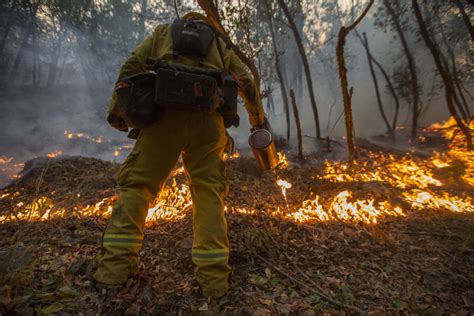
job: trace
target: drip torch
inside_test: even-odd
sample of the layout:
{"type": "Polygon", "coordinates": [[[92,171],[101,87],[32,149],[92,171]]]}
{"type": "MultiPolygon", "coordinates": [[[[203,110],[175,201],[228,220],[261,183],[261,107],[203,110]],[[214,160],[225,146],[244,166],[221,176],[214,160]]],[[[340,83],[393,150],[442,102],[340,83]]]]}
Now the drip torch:
{"type": "Polygon", "coordinates": [[[264,171],[274,170],[278,164],[278,158],[270,125],[267,119],[265,118],[264,124],[251,130],[252,132],[249,137],[249,144],[260,168],[264,171]]]}

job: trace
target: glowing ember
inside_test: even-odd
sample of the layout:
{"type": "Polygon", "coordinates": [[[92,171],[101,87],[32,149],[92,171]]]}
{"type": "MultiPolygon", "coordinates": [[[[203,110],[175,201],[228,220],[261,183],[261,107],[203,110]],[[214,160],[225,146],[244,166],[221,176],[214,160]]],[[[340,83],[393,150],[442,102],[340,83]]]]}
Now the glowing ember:
{"type": "Polygon", "coordinates": [[[235,151],[235,152],[230,155],[229,155],[226,153],[224,153],[224,160],[232,159],[236,159],[240,157],[240,153],[237,151],[235,151]]]}
{"type": "Polygon", "coordinates": [[[2,155],[1,157],[0,155],[0,164],[5,164],[10,163],[13,159],[12,157],[8,158],[8,157],[2,155]]]}
{"type": "Polygon", "coordinates": [[[120,155],[120,151],[116,149],[117,150],[115,150],[113,155],[115,156],[113,157],[118,157],[120,155]]]}
{"type": "Polygon", "coordinates": [[[76,138],[86,139],[99,144],[100,143],[102,143],[102,136],[94,137],[91,136],[84,133],[72,133],[66,130],[65,129],[64,134],[66,137],[66,138],[70,140],[76,138]]]}
{"type": "Polygon", "coordinates": [[[56,151],[49,153],[46,155],[50,158],[54,158],[58,156],[63,154],[63,151],[59,150],[56,150],[56,151]]]}

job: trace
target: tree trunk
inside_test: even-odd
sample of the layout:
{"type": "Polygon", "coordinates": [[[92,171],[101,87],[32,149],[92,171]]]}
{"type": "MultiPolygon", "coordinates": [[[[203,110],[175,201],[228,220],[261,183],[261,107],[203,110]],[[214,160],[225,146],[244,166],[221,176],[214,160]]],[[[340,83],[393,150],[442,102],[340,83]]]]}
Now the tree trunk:
{"type": "Polygon", "coordinates": [[[345,118],[348,148],[349,152],[349,158],[352,162],[356,157],[354,141],[354,126],[353,122],[352,115],[351,99],[353,90],[352,87],[348,91],[347,74],[347,70],[345,65],[344,54],[344,50],[345,40],[348,33],[358,25],[363,18],[367,13],[373,4],[374,0],[370,0],[369,4],[359,17],[353,24],[348,27],[342,26],[339,32],[338,40],[336,49],[336,53],[338,64],[339,70],[339,74],[341,81],[341,86],[343,98],[345,118]]]}
{"type": "Polygon", "coordinates": [[[0,44],[0,57],[2,57],[4,49],[6,45],[6,40],[9,34],[11,28],[13,24],[14,15],[13,12],[15,8],[17,1],[12,1],[11,6],[9,9],[7,15],[6,13],[7,19],[5,25],[4,30],[0,44]]]}
{"type": "Polygon", "coordinates": [[[384,4],[386,8],[394,23],[396,31],[400,38],[405,55],[407,59],[410,72],[411,76],[411,81],[413,98],[412,113],[412,127],[411,136],[412,140],[415,140],[417,135],[417,131],[419,111],[418,107],[419,103],[418,82],[415,62],[412,54],[410,50],[404,34],[402,28],[399,17],[395,11],[390,3],[390,0],[384,0],[384,4]]]}
{"type": "Polygon", "coordinates": [[[304,160],[302,142],[302,132],[299,114],[297,106],[293,89],[290,89],[290,94],[292,105],[297,131],[298,149],[298,157],[300,160],[304,160]]]}
{"type": "Polygon", "coordinates": [[[20,66],[23,56],[23,55],[26,50],[30,36],[32,33],[35,26],[36,14],[39,7],[42,1],[37,1],[30,9],[31,19],[25,29],[25,34],[22,41],[17,53],[16,57],[10,70],[9,74],[7,78],[9,82],[13,85],[15,81],[19,66],[20,66]]]}
{"type": "Polygon", "coordinates": [[[451,61],[453,69],[452,70],[452,78],[455,85],[458,91],[459,97],[460,97],[465,110],[469,119],[471,118],[471,114],[470,111],[469,106],[462,90],[460,81],[458,76],[457,69],[455,61],[455,57],[453,53],[451,53],[451,61]]]}
{"type": "Polygon", "coordinates": [[[393,137],[393,131],[385,113],[382,102],[379,89],[378,82],[373,65],[372,58],[369,45],[366,34],[364,31],[363,36],[363,45],[365,48],[371,74],[374,84],[376,95],[378,105],[380,113],[385,124],[386,125],[388,134],[392,137],[393,137]]]}
{"type": "Polygon", "coordinates": [[[418,5],[417,0],[412,0],[412,4],[422,37],[425,43],[431,52],[437,68],[442,78],[445,89],[445,93],[448,109],[458,125],[460,129],[465,136],[468,150],[473,150],[472,137],[469,127],[465,125],[460,118],[456,110],[454,103],[454,84],[444,66],[437,47],[431,38],[429,34],[422,16],[420,9],[418,5]]]}
{"type": "Polygon", "coordinates": [[[30,28],[29,28],[25,30],[25,34],[22,41],[9,73],[9,74],[6,78],[11,85],[15,85],[16,76],[18,73],[18,69],[21,63],[23,56],[23,55],[26,50],[28,42],[30,35],[30,28]]]}
{"type": "MultiPolygon", "coordinates": [[[[250,70],[254,79],[255,84],[257,87],[257,93],[260,94],[260,76],[254,62],[243,53],[231,40],[228,34],[225,30],[220,20],[218,11],[215,5],[212,0],[196,0],[200,6],[204,11],[216,30],[221,33],[223,39],[228,47],[232,49],[240,59],[250,70]]],[[[257,96],[260,97],[260,95],[257,96]]]]}
{"type": "Polygon", "coordinates": [[[50,88],[50,87],[54,86],[54,84],[56,80],[56,78],[61,50],[62,43],[61,42],[61,35],[58,40],[59,42],[55,45],[53,44],[54,51],[51,57],[51,61],[49,69],[46,87],[50,88]]]}
{"type": "Polygon", "coordinates": [[[462,117],[465,122],[469,122],[470,116],[470,112],[463,93],[459,83],[459,80],[457,74],[457,70],[455,58],[455,55],[448,40],[446,36],[444,27],[442,22],[438,14],[434,14],[435,17],[438,23],[436,27],[440,29],[439,30],[442,39],[446,48],[451,61],[451,66],[446,58],[440,50],[438,49],[439,54],[442,61],[446,70],[450,76],[455,86],[453,96],[455,104],[460,112],[462,117]],[[458,89],[456,92],[456,88],[458,89]]]}
{"type": "Polygon", "coordinates": [[[439,15],[436,15],[441,36],[446,47],[449,56],[451,61],[451,70],[448,62],[443,58],[445,64],[445,68],[450,71],[451,77],[456,88],[454,93],[455,101],[465,121],[468,122],[471,116],[469,107],[465,98],[458,75],[457,67],[456,63],[455,54],[446,36],[444,27],[439,15]]]}
{"type": "Polygon", "coordinates": [[[392,123],[392,129],[395,133],[400,106],[399,98],[398,97],[396,93],[396,91],[388,75],[385,70],[379,62],[372,56],[371,58],[374,63],[379,69],[382,73],[386,81],[393,98],[394,98],[395,104],[395,111],[392,123]]]}
{"type": "Polygon", "coordinates": [[[274,30],[273,21],[270,10],[267,5],[268,11],[267,9],[268,15],[267,15],[269,26],[270,32],[272,40],[272,44],[275,57],[275,66],[280,86],[281,93],[286,117],[287,133],[286,132],[287,143],[290,139],[290,119],[289,106],[287,92],[283,75],[281,71],[280,64],[280,54],[278,48],[274,30]]]}
{"type": "MultiPolygon", "coordinates": [[[[463,105],[457,94],[457,92],[455,88],[453,90],[453,99],[454,103],[458,110],[461,115],[462,119],[467,123],[469,122],[469,117],[463,106],[463,105]]],[[[451,70],[448,62],[442,52],[437,48],[439,54],[445,70],[452,81],[453,83],[453,87],[455,87],[455,81],[454,76],[451,72],[451,70]]]]}
{"type": "Polygon", "coordinates": [[[467,14],[465,10],[464,5],[461,1],[457,0],[451,0],[458,8],[459,9],[465,24],[470,34],[471,40],[473,43],[474,41],[474,28],[470,20],[470,18],[468,14],[467,14]]]}
{"type": "Polygon", "coordinates": [[[320,125],[318,112],[313,86],[311,74],[308,61],[301,38],[293,19],[290,13],[288,8],[284,2],[284,0],[277,0],[284,13],[287,19],[295,39],[299,52],[301,56],[306,77],[308,89],[309,96],[313,112],[316,129],[316,135],[318,139],[321,139],[320,125]]]}

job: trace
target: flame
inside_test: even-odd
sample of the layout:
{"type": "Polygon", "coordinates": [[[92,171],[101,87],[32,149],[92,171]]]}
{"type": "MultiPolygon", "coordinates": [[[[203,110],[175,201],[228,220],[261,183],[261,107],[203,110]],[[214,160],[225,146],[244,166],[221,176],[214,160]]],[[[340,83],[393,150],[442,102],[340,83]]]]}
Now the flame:
{"type": "Polygon", "coordinates": [[[353,195],[350,191],[346,190],[338,193],[336,197],[330,202],[329,207],[325,209],[323,205],[319,202],[320,197],[316,195],[315,199],[303,201],[303,206],[293,213],[287,214],[287,217],[297,222],[318,221],[327,221],[332,220],[348,222],[354,222],[371,224],[372,223],[377,223],[377,218],[383,216],[406,216],[401,207],[392,207],[388,201],[379,202],[377,203],[372,199],[355,200],[354,202],[348,201],[353,195]]]}
{"type": "Polygon", "coordinates": [[[277,168],[281,170],[284,169],[286,169],[288,166],[288,160],[285,154],[280,152],[278,152],[277,155],[278,161],[277,168]]]}
{"type": "Polygon", "coordinates": [[[345,190],[339,193],[333,198],[322,205],[320,196],[302,202],[302,207],[286,216],[297,222],[318,221],[327,221],[331,220],[370,223],[376,223],[378,218],[385,216],[406,216],[409,211],[426,209],[445,210],[458,213],[474,212],[473,200],[467,193],[455,195],[446,191],[444,183],[435,177],[434,170],[451,167],[454,160],[462,161],[466,168],[461,178],[470,187],[474,187],[474,154],[464,149],[464,137],[460,134],[455,132],[455,123],[453,117],[443,124],[434,124],[427,129],[433,132],[442,131],[443,136],[447,139],[452,139],[447,153],[436,153],[428,159],[415,158],[409,155],[398,160],[394,155],[379,153],[369,153],[369,159],[357,162],[351,167],[346,162],[325,162],[325,173],[317,178],[324,181],[344,183],[375,183],[374,188],[380,188],[380,195],[384,197],[391,187],[401,190],[401,198],[411,209],[394,206],[389,199],[376,202],[372,199],[353,199],[351,191],[345,190]]]}
{"type": "Polygon", "coordinates": [[[5,164],[10,163],[13,159],[13,157],[9,157],[11,158],[2,155],[1,157],[0,155],[0,164],[5,164]]]}
{"type": "MultiPolygon", "coordinates": [[[[286,203],[286,211],[281,211],[279,206],[263,210],[250,207],[229,206],[225,211],[245,215],[250,215],[262,212],[299,223],[337,221],[356,223],[374,224],[387,217],[404,217],[421,210],[440,210],[458,213],[474,213],[473,198],[469,194],[474,186],[474,154],[464,148],[464,137],[457,130],[452,119],[442,124],[433,124],[426,131],[441,133],[450,142],[447,150],[443,152],[436,152],[430,157],[421,158],[408,154],[400,158],[395,155],[377,152],[368,153],[368,158],[359,160],[352,165],[344,162],[325,161],[322,174],[309,175],[318,183],[332,189],[322,189],[316,196],[312,192],[295,207],[289,208],[287,194],[292,185],[288,179],[275,178],[276,183],[281,191],[286,203]],[[461,190],[448,190],[452,182],[460,185],[461,190]],[[441,169],[447,169],[448,176],[439,175],[441,169]]],[[[105,198],[94,204],[69,209],[53,205],[53,196],[40,196],[31,203],[19,200],[21,192],[1,191],[0,199],[6,205],[13,205],[13,212],[0,215],[0,222],[19,220],[34,220],[41,221],[74,215],[82,217],[95,216],[109,216],[116,198],[112,196],[105,198]]],[[[182,176],[185,168],[181,166],[172,171],[172,180],[149,207],[146,220],[148,226],[160,221],[174,221],[183,219],[192,205],[190,191],[187,185],[177,183],[175,177],[182,176]]],[[[14,159],[0,155],[0,167],[14,165],[14,159]]],[[[284,153],[278,153],[280,170],[288,167],[288,161],[284,153]]],[[[66,136],[85,138],[85,133],[73,134],[65,131],[66,136]]],[[[131,145],[116,148],[114,155],[118,156],[121,150],[131,145]]],[[[227,159],[236,159],[240,155],[236,153],[227,159]]]]}
{"type": "Polygon", "coordinates": [[[286,190],[291,188],[292,186],[292,184],[282,179],[277,179],[276,183],[280,188],[285,199],[286,201],[287,197],[286,194],[286,190]]]}
{"type": "Polygon", "coordinates": [[[174,169],[171,174],[172,177],[175,177],[184,173],[185,171],[185,170],[184,166],[180,166],[182,167],[176,168],[174,169]]]}
{"type": "Polygon", "coordinates": [[[232,159],[236,159],[240,157],[240,153],[237,151],[233,152],[230,156],[228,153],[224,153],[224,161],[227,160],[232,159]]]}
{"type": "Polygon", "coordinates": [[[50,153],[49,153],[46,155],[50,158],[54,158],[58,156],[63,154],[63,151],[59,150],[55,150],[57,151],[54,151],[50,153]]]}
{"type": "Polygon", "coordinates": [[[102,136],[94,137],[81,132],[82,133],[75,133],[69,132],[67,129],[66,131],[65,129],[64,134],[68,140],[70,140],[76,138],[86,139],[96,143],[98,144],[102,143],[102,136]]]}
{"type": "Polygon", "coordinates": [[[178,220],[184,218],[186,214],[185,212],[192,204],[191,197],[188,186],[183,184],[179,187],[173,177],[172,185],[164,189],[157,200],[155,200],[155,205],[148,209],[148,213],[146,219],[147,223],[151,224],[160,220],[178,220]]]}

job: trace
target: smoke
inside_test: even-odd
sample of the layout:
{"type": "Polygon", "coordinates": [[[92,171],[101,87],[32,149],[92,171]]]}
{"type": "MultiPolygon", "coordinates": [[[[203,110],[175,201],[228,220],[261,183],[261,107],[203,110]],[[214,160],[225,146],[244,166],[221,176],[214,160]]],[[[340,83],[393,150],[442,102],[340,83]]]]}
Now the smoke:
{"type": "MultiPolygon", "coordinates": [[[[6,45],[1,52],[0,68],[5,75],[13,68],[17,57],[22,56],[14,79],[2,76],[0,98],[0,156],[13,157],[16,163],[58,150],[69,155],[93,156],[108,160],[123,161],[134,142],[106,124],[107,103],[121,64],[143,36],[151,32],[157,24],[172,22],[174,12],[171,4],[149,1],[145,11],[140,5],[144,1],[135,1],[130,8],[124,3],[113,5],[106,1],[83,16],[79,7],[68,8],[69,16],[52,16],[52,9],[38,15],[38,31],[29,34],[23,52],[19,55],[26,32],[25,25],[13,23],[8,34],[6,30],[9,14],[25,17],[27,11],[9,10],[8,3],[2,5],[2,23],[0,29],[7,37],[6,45]],[[54,63],[58,68],[52,84],[47,83],[54,63]],[[53,29],[51,18],[57,22],[53,29]]],[[[320,119],[322,135],[337,138],[345,135],[340,84],[335,57],[335,46],[337,39],[338,23],[333,15],[332,27],[325,31],[318,30],[318,40],[330,38],[322,47],[314,44],[313,29],[307,24],[312,22],[309,10],[304,25],[301,14],[296,16],[299,27],[306,32],[305,48],[308,53],[320,119]]],[[[350,33],[345,48],[349,83],[354,89],[352,103],[357,137],[367,137],[385,133],[385,127],[378,111],[372,79],[370,75],[365,51],[355,33],[350,33]]],[[[302,65],[294,40],[285,24],[281,23],[278,32],[287,87],[295,90],[304,134],[315,137],[315,127],[302,65]]],[[[408,32],[410,47],[415,55],[420,83],[423,87],[422,102],[426,109],[420,121],[421,126],[444,119],[448,116],[442,92],[430,97],[430,91],[441,92],[434,82],[439,84],[439,78],[433,78],[433,61],[427,50],[414,34],[408,32]]],[[[406,63],[396,34],[389,30],[385,33],[374,27],[374,15],[368,15],[358,29],[358,33],[367,32],[372,53],[389,73],[406,63]]],[[[273,60],[264,60],[261,65],[268,74],[263,80],[273,80],[272,98],[275,105],[275,112],[266,111],[275,133],[282,136],[286,135],[286,124],[281,95],[275,73],[273,60]]],[[[247,114],[240,106],[241,127],[228,129],[240,150],[246,150],[250,127],[247,114]]],[[[394,114],[394,103],[386,88],[384,78],[377,72],[383,103],[389,118],[394,114]]],[[[410,104],[401,99],[402,106],[398,124],[409,125],[410,104]]],[[[305,152],[316,150],[314,139],[305,137],[305,152]]],[[[181,13],[197,7],[191,0],[180,4],[181,13]]],[[[289,144],[296,144],[296,134],[293,113],[291,113],[292,137],[289,144]]],[[[266,38],[262,47],[271,51],[271,38],[266,38]]]]}

